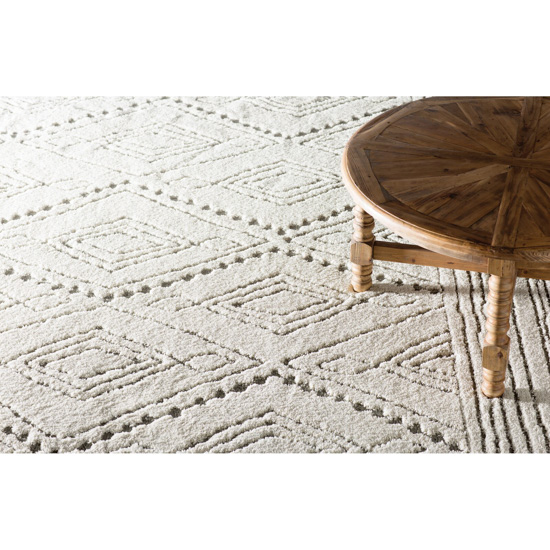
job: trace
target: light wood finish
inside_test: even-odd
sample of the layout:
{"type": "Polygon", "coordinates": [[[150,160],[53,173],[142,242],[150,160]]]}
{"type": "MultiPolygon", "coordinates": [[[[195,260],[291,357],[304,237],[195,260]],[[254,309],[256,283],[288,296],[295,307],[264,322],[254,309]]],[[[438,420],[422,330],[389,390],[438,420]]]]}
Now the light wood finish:
{"type": "Polygon", "coordinates": [[[511,262],[496,260],[492,260],[490,268],[492,272],[489,281],[489,292],[487,309],[486,330],[482,357],[483,373],[482,392],[488,397],[500,397],[504,392],[504,384],[506,369],[508,362],[510,339],[508,335],[510,314],[512,306],[516,277],[515,264],[511,262]]]}
{"type": "Polygon", "coordinates": [[[373,237],[374,219],[359,206],[355,206],[353,210],[354,215],[353,226],[354,229],[352,238],[351,247],[352,277],[350,290],[354,292],[362,292],[368,290],[372,285],[372,266],[374,235],[373,237]]]}
{"type": "Polygon", "coordinates": [[[514,285],[517,276],[550,279],[550,98],[530,97],[455,97],[451,98],[431,98],[413,102],[388,111],[360,128],[347,144],[342,163],[344,181],[360,212],[365,212],[416,245],[400,245],[355,239],[352,248],[353,287],[357,292],[370,287],[372,259],[468,270],[490,273],[489,311],[483,359],[484,379],[482,391],[492,397],[502,394],[509,342],[507,332],[514,285]]]}
{"type": "Polygon", "coordinates": [[[429,266],[464,270],[480,272],[487,272],[487,260],[484,259],[477,262],[461,260],[430,251],[418,246],[398,243],[375,241],[373,249],[373,260],[390,261],[429,266]]]}
{"type": "MultiPolygon", "coordinates": [[[[416,245],[413,245],[375,240],[373,245],[372,258],[374,260],[396,262],[462,270],[484,273],[490,273],[488,265],[489,259],[485,258],[475,261],[468,261],[437,253],[426,249],[416,245]]],[[[536,267],[540,264],[525,261],[516,263],[518,277],[531,278],[550,280],[550,265],[547,269],[536,267]]]]}

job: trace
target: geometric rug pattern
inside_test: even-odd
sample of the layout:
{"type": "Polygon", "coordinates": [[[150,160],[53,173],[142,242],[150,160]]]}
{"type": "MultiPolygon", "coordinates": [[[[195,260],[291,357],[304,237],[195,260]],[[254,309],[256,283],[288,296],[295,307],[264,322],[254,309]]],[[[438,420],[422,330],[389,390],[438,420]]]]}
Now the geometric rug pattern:
{"type": "MultiPolygon", "coordinates": [[[[371,291],[354,295],[348,293],[352,202],[340,179],[340,161],[345,143],[360,125],[411,97],[142,97],[2,98],[0,103],[0,452],[299,452],[550,452],[550,283],[519,278],[512,315],[510,365],[503,399],[489,400],[480,395],[481,359],[487,277],[482,274],[376,262],[371,291]]],[[[376,236],[400,243],[401,239],[377,224],[376,236]]]]}

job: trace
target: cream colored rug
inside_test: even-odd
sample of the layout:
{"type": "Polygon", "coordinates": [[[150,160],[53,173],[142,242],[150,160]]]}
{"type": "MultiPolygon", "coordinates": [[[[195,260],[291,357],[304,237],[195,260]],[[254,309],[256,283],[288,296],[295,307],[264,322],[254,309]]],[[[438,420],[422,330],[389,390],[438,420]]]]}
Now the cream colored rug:
{"type": "MultiPolygon", "coordinates": [[[[519,279],[512,319],[511,365],[504,399],[492,401],[480,396],[480,369],[486,280],[480,275],[396,264],[376,264],[372,292],[348,295],[348,256],[352,203],[340,180],[339,165],[344,145],[355,129],[372,117],[411,98],[370,97],[140,98],[0,98],[0,452],[546,452],[550,450],[550,284],[519,279]]],[[[378,237],[398,239],[378,226],[378,237]]]]}

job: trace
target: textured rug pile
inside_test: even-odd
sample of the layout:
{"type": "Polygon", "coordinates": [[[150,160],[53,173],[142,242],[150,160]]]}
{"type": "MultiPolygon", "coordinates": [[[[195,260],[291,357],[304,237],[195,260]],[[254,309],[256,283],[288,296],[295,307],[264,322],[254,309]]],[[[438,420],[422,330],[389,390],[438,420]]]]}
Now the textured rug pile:
{"type": "MultiPolygon", "coordinates": [[[[179,97],[120,98],[0,98],[0,452],[546,452],[550,450],[550,284],[519,279],[512,319],[511,365],[504,399],[491,401],[480,396],[480,367],[486,293],[485,277],[478,274],[386,263],[375,265],[373,290],[357,296],[347,293],[352,201],[341,183],[339,164],[344,145],[354,131],[372,117],[411,98],[291,97],[179,97]]],[[[379,238],[400,240],[379,225],[379,238]]]]}

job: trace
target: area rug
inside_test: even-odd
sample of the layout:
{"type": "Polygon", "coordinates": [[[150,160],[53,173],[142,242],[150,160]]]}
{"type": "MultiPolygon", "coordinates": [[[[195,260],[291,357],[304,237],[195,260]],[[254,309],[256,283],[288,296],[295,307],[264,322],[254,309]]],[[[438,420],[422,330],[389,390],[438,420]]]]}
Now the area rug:
{"type": "MultiPolygon", "coordinates": [[[[298,452],[400,452],[548,452],[550,448],[550,285],[542,281],[519,279],[512,316],[510,365],[504,399],[488,400],[480,392],[486,277],[481,274],[377,262],[372,291],[358,295],[348,294],[352,202],[342,184],[339,165],[344,145],[355,130],[371,118],[412,98],[368,97],[85,97],[77,98],[0,98],[0,452],[298,452]]],[[[378,238],[401,240],[377,225],[378,238]]]]}

